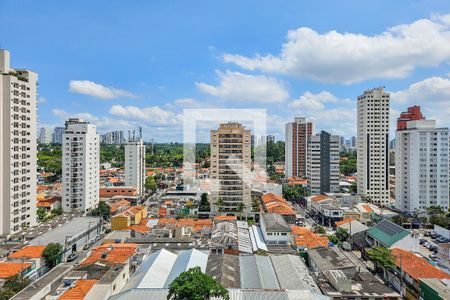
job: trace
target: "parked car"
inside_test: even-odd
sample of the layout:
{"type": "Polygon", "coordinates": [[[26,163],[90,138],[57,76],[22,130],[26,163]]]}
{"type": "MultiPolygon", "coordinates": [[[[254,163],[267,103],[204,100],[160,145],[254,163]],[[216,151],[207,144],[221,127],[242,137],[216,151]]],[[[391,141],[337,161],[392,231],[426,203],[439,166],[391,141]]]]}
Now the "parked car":
{"type": "Polygon", "coordinates": [[[431,231],[427,230],[426,232],[425,230],[424,236],[429,237],[431,235],[431,231]]]}
{"type": "Polygon", "coordinates": [[[422,239],[419,240],[420,245],[423,245],[426,241],[427,243],[427,240],[422,238],[422,239]]]}
{"type": "Polygon", "coordinates": [[[428,242],[426,242],[421,245],[425,247],[426,247],[427,249],[430,243],[428,242]]]}
{"type": "Polygon", "coordinates": [[[78,255],[77,253],[74,253],[70,254],[67,258],[67,262],[70,262],[75,260],[78,256],[78,255]]]}
{"type": "Polygon", "coordinates": [[[433,250],[437,249],[437,245],[436,245],[432,243],[429,243],[431,244],[427,247],[430,251],[435,251],[433,250]]]}
{"type": "Polygon", "coordinates": [[[433,231],[430,235],[430,237],[433,239],[435,239],[439,236],[434,232],[433,231]]]}
{"type": "Polygon", "coordinates": [[[430,254],[429,257],[431,260],[436,261],[438,260],[436,259],[438,259],[436,254],[432,253],[434,254],[430,254]]]}
{"type": "Polygon", "coordinates": [[[436,238],[436,242],[441,243],[445,243],[447,239],[445,237],[441,236],[436,238]]]}

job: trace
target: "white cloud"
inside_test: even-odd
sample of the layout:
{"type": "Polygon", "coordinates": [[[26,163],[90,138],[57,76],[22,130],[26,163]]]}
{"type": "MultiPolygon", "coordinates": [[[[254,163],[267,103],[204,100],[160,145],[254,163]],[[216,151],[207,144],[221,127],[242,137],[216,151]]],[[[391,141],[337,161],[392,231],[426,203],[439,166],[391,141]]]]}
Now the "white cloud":
{"type": "Polygon", "coordinates": [[[410,74],[415,68],[422,66],[435,66],[443,62],[448,62],[450,57],[450,15],[436,16],[430,19],[421,19],[409,24],[405,24],[392,27],[377,35],[368,35],[352,33],[341,33],[334,31],[319,33],[310,28],[304,27],[289,31],[287,35],[287,40],[282,46],[280,55],[257,55],[252,58],[239,55],[224,54],[223,58],[225,62],[233,63],[245,69],[287,74],[297,77],[329,82],[349,84],[375,78],[403,78],[410,74]]]}
{"type": "Polygon", "coordinates": [[[202,103],[197,100],[192,98],[182,98],[174,101],[174,105],[181,107],[200,107],[202,103]]]}
{"type": "Polygon", "coordinates": [[[224,72],[216,71],[220,81],[219,85],[215,86],[200,82],[196,82],[197,88],[203,92],[225,100],[240,102],[277,103],[285,101],[288,98],[289,94],[283,83],[275,78],[262,75],[252,75],[228,71],[224,72]]]}
{"type": "Polygon", "coordinates": [[[399,111],[405,111],[408,106],[415,105],[421,106],[422,111],[427,119],[433,119],[437,120],[439,126],[445,125],[446,126],[450,126],[450,122],[449,118],[450,112],[450,79],[439,77],[431,77],[415,83],[411,84],[407,89],[391,93],[392,105],[399,107],[399,111]]]}
{"type": "Polygon", "coordinates": [[[47,103],[47,99],[44,97],[39,97],[38,102],[39,104],[43,104],[47,103]]]}
{"type": "Polygon", "coordinates": [[[164,110],[157,106],[148,107],[140,108],[135,106],[131,106],[113,105],[109,111],[110,114],[130,119],[136,119],[144,121],[149,121],[156,125],[173,125],[179,123],[182,117],[170,111],[164,110]]]}
{"type": "Polygon", "coordinates": [[[325,108],[327,103],[346,103],[348,104],[352,102],[348,99],[339,99],[332,94],[326,91],[321,92],[316,94],[310,93],[312,92],[307,91],[297,99],[293,100],[289,107],[298,108],[310,111],[311,110],[321,110],[325,108]]]}
{"type": "Polygon", "coordinates": [[[128,91],[111,87],[107,87],[97,83],[91,81],[85,80],[71,80],[69,83],[69,92],[83,94],[103,99],[112,99],[121,97],[136,98],[136,95],[128,91]]]}

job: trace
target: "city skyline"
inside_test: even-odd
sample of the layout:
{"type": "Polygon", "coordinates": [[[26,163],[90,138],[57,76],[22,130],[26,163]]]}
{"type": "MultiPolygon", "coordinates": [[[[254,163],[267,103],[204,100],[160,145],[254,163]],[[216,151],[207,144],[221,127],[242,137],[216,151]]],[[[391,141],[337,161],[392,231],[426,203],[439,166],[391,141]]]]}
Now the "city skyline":
{"type": "MultiPolygon", "coordinates": [[[[415,104],[422,106],[425,114],[438,122],[439,127],[448,126],[450,80],[448,67],[450,32],[449,4],[433,1],[407,4],[389,3],[389,14],[384,8],[388,1],[362,5],[352,1],[343,4],[329,3],[327,12],[320,8],[320,4],[290,4],[286,2],[257,5],[250,2],[235,10],[232,4],[211,7],[205,3],[190,6],[178,1],[179,10],[170,5],[144,4],[132,6],[115,3],[89,5],[89,10],[85,10],[87,2],[79,2],[76,7],[69,4],[45,4],[2,2],[0,12],[1,47],[12,52],[12,65],[28,68],[40,74],[39,99],[39,127],[62,126],[67,117],[81,117],[97,125],[99,133],[143,127],[145,141],[153,138],[157,142],[182,141],[182,108],[267,108],[270,133],[278,140],[284,138],[284,121],[299,116],[306,116],[316,123],[316,131],[325,130],[333,134],[349,137],[356,135],[356,97],[364,90],[384,85],[391,94],[391,124],[406,107],[415,104]],[[36,31],[46,33],[21,39],[32,23],[36,31]],[[364,18],[366,12],[383,14],[383,18],[364,18]],[[331,60],[327,59],[334,46],[341,47],[331,60]],[[77,45],[60,50],[63,44],[73,42],[77,45]],[[388,51],[377,51],[387,45],[396,45],[388,51]]],[[[208,129],[198,135],[201,142],[209,140],[208,129]]]]}

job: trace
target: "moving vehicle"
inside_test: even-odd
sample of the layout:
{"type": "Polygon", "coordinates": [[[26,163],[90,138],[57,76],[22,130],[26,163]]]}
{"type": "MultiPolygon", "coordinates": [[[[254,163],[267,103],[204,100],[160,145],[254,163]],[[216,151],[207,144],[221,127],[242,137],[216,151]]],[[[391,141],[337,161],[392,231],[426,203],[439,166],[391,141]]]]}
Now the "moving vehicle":
{"type": "Polygon", "coordinates": [[[70,254],[67,258],[67,262],[70,262],[75,260],[78,256],[78,255],[77,253],[74,253],[70,254]]]}

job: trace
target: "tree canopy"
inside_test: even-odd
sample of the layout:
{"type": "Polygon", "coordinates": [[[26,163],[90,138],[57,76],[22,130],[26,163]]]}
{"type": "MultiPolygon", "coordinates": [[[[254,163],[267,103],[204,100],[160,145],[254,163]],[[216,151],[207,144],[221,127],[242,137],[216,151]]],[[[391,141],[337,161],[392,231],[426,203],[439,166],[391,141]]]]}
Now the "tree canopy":
{"type": "Polygon", "coordinates": [[[157,185],[154,177],[152,176],[147,176],[145,180],[145,188],[153,193],[157,190],[157,185]]]}
{"type": "Polygon", "coordinates": [[[0,290],[0,300],[6,300],[11,298],[16,294],[27,286],[32,282],[29,278],[20,276],[21,275],[15,275],[6,279],[3,285],[0,290]]]}
{"type": "Polygon", "coordinates": [[[384,269],[391,268],[395,266],[395,260],[392,254],[391,255],[391,250],[385,247],[381,246],[377,247],[372,247],[371,249],[367,250],[368,258],[374,263],[376,268],[380,268],[380,267],[384,269]]]}
{"type": "Polygon", "coordinates": [[[225,300],[229,300],[230,299],[228,290],[225,288],[213,278],[201,272],[200,267],[195,267],[181,273],[169,286],[169,293],[166,299],[181,300],[202,300],[209,299],[212,297],[220,297],[225,300]]]}
{"type": "Polygon", "coordinates": [[[53,268],[59,262],[60,262],[63,250],[63,246],[59,243],[49,243],[44,250],[43,255],[45,262],[49,268],[53,268]]]}

